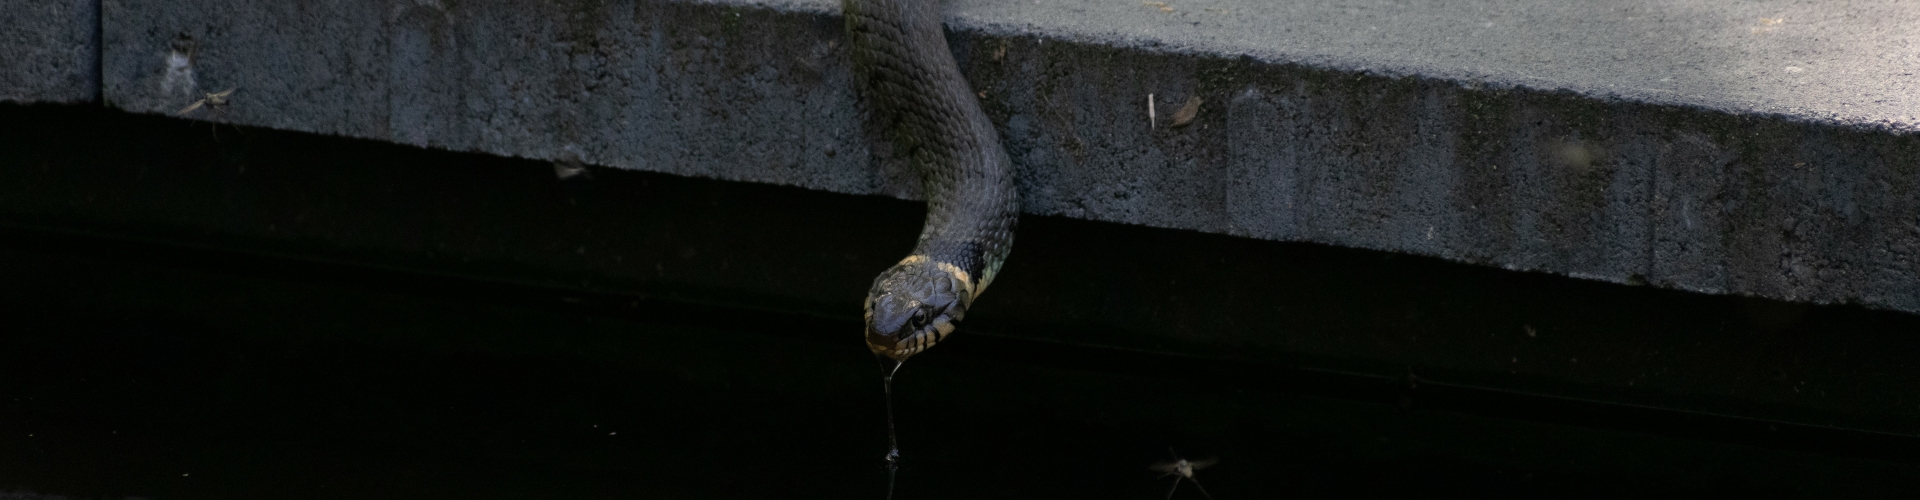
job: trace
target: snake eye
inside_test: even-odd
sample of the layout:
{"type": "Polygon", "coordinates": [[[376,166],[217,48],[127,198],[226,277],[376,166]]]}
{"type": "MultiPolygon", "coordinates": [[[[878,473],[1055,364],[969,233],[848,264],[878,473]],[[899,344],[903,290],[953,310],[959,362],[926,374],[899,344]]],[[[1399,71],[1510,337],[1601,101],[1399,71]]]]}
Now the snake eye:
{"type": "Polygon", "coordinates": [[[916,330],[925,327],[928,322],[927,313],[925,309],[916,309],[913,314],[910,320],[910,323],[916,330]]]}

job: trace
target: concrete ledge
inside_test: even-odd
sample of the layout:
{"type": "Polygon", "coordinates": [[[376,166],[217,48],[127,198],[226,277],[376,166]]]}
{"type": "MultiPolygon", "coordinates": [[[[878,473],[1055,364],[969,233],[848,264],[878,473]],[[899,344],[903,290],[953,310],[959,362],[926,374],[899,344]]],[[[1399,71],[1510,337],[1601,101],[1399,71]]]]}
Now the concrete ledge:
{"type": "Polygon", "coordinates": [[[99,66],[100,43],[97,36],[100,25],[98,0],[0,0],[0,47],[5,47],[4,63],[0,63],[0,101],[69,103],[95,100],[100,87],[99,66]]]}
{"type": "MultiPolygon", "coordinates": [[[[1459,0],[1417,7],[1383,1],[1324,6],[1191,1],[1164,6],[1073,0],[951,2],[949,22],[957,55],[1007,138],[1030,213],[1394,251],[1610,281],[1815,302],[1850,302],[1920,313],[1920,126],[1912,115],[1919,109],[1920,5],[1874,2],[1835,8],[1779,2],[1532,6],[1517,2],[1459,0]],[[1175,129],[1165,118],[1194,98],[1200,103],[1193,123],[1175,129]],[[1149,94],[1161,122],[1148,122],[1149,94]]],[[[339,0],[300,3],[194,0],[190,3],[104,0],[103,95],[109,105],[139,112],[172,113],[208,92],[237,88],[232,104],[197,118],[537,159],[573,159],[616,167],[852,193],[915,197],[913,176],[865,141],[832,1],[504,1],[487,5],[339,0]]]]}

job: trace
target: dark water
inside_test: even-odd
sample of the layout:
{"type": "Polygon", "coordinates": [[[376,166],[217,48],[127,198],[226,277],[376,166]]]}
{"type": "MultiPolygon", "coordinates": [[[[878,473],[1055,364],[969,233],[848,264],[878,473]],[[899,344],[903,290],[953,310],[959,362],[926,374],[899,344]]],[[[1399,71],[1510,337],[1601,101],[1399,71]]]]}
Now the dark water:
{"type": "MultiPolygon", "coordinates": [[[[215,499],[290,498],[883,498],[887,444],[878,368],[858,339],[856,318],[817,318],[545,289],[84,237],[10,231],[0,251],[0,489],[86,498],[215,499]]],[[[903,458],[896,498],[1163,498],[1170,483],[1147,469],[1174,449],[1186,457],[1221,459],[1198,476],[1217,499],[1386,497],[1589,498],[1675,494],[1754,497],[1895,496],[1916,484],[1913,464],[1544,421],[1498,418],[1404,404],[1405,400],[1288,384],[1181,375],[1203,362],[1144,356],[1089,361],[992,337],[962,335],[906,365],[896,384],[903,458]]],[[[1175,498],[1199,498],[1188,486],[1175,498]]]]}

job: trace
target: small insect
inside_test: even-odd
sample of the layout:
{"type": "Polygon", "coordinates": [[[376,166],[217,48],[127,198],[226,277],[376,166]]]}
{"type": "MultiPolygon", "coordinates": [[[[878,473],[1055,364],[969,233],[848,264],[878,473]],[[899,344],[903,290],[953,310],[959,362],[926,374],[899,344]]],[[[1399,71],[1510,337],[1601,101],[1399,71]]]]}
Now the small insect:
{"type": "Polygon", "coordinates": [[[1182,480],[1192,481],[1205,497],[1211,500],[1211,496],[1197,480],[1194,476],[1195,471],[1209,467],[1217,463],[1218,459],[1207,459],[1191,461],[1180,457],[1169,448],[1169,452],[1173,455],[1174,461],[1155,464],[1150,466],[1151,470],[1162,473],[1161,477],[1174,476],[1177,477],[1166,497],[1170,500],[1182,480]]]}
{"type": "Polygon", "coordinates": [[[589,180],[593,178],[591,172],[580,160],[572,158],[567,158],[552,162],[553,168],[557,177],[563,181],[570,179],[577,178],[589,180]]]}
{"type": "MultiPolygon", "coordinates": [[[[192,112],[203,107],[207,107],[210,112],[215,109],[223,108],[230,102],[226,99],[238,88],[231,88],[223,92],[205,94],[203,98],[194,102],[176,113],[176,117],[183,117],[192,112]]],[[[218,123],[209,121],[215,140],[218,140],[217,133],[218,123]]]]}
{"type": "Polygon", "coordinates": [[[183,116],[204,106],[210,109],[222,107],[228,104],[227,97],[237,90],[237,88],[232,88],[222,92],[205,94],[203,99],[198,100],[177,112],[175,116],[183,116]]]}

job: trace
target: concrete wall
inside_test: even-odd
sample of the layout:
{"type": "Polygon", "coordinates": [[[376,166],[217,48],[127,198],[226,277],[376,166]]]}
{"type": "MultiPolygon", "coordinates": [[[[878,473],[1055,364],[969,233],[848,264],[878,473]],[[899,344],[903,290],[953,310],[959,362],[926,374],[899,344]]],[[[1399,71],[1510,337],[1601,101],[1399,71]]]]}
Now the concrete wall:
{"type": "Polygon", "coordinates": [[[95,99],[100,87],[98,30],[100,26],[98,0],[0,0],[0,46],[6,49],[0,63],[0,102],[81,102],[95,99]]]}
{"type": "MultiPolygon", "coordinates": [[[[1086,0],[966,0],[948,5],[955,52],[1008,141],[1029,213],[1412,253],[1617,282],[1815,302],[1851,302],[1920,313],[1920,129],[1912,111],[1919,108],[1920,6],[1887,2],[1817,8],[1782,2],[1553,5],[1464,0],[1428,6],[1375,3],[1279,6],[1229,0],[1136,6],[1086,0]],[[1167,117],[1197,98],[1197,119],[1176,129],[1167,117]]],[[[102,94],[107,105],[135,112],[172,113],[209,93],[238,88],[229,107],[196,111],[194,118],[444,148],[853,193],[916,197],[913,175],[882,152],[868,148],[832,1],[440,1],[322,0],[299,2],[102,0],[102,94]]]]}

